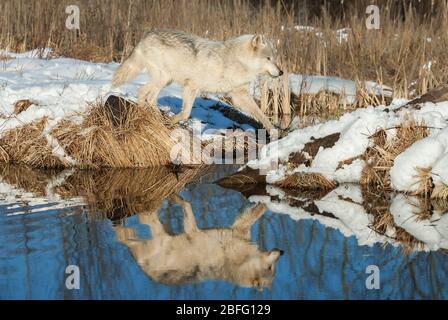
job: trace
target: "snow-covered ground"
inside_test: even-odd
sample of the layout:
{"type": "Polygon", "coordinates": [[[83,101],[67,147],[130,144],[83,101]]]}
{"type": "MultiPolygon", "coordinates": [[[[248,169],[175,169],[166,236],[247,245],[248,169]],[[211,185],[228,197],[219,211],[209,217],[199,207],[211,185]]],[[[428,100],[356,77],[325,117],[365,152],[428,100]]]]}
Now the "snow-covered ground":
{"type": "MultiPolygon", "coordinates": [[[[77,121],[81,120],[81,114],[87,110],[88,104],[100,101],[105,101],[110,94],[116,94],[136,101],[138,88],[147,81],[147,76],[143,73],[136,79],[115,90],[111,90],[111,78],[117,67],[118,63],[94,63],[70,58],[42,59],[38,57],[38,51],[31,51],[26,53],[19,54],[6,52],[1,53],[12,58],[0,62],[0,114],[4,114],[4,118],[0,119],[0,132],[47,117],[49,124],[53,125],[62,119],[70,118],[77,121]],[[14,105],[17,100],[27,99],[35,103],[17,116],[13,115],[14,105]]],[[[214,96],[210,96],[210,100],[198,98],[195,103],[189,123],[204,123],[199,127],[203,130],[233,127],[235,123],[218,112],[208,108],[220,101],[214,96]]],[[[178,113],[181,109],[182,88],[173,84],[162,90],[158,102],[161,109],[170,112],[178,113]]],[[[248,125],[237,127],[250,128],[248,125]]]]}
{"type": "Polygon", "coordinates": [[[396,190],[414,192],[418,186],[418,168],[424,169],[431,168],[431,176],[434,183],[448,185],[448,102],[430,103],[423,103],[420,108],[402,108],[395,113],[394,110],[406,104],[405,100],[394,100],[390,106],[369,107],[345,114],[340,119],[329,121],[294,131],[284,138],[273,142],[263,148],[261,158],[249,162],[248,166],[254,169],[261,169],[265,170],[278,161],[280,165],[268,171],[266,179],[268,183],[275,183],[296,172],[311,173],[319,173],[329,180],[341,183],[359,183],[362,171],[366,164],[363,160],[358,159],[341,167],[339,165],[342,161],[362,155],[373,142],[369,137],[381,129],[385,129],[389,139],[393,138],[396,131],[395,127],[410,119],[427,126],[430,132],[428,137],[415,143],[397,157],[391,170],[391,184],[396,190]],[[287,161],[290,155],[303,149],[306,143],[318,138],[322,138],[339,132],[340,137],[332,147],[320,149],[314,157],[308,167],[304,164],[291,168],[281,162],[287,161]]]}
{"type": "MultiPolygon", "coordinates": [[[[413,191],[416,187],[416,168],[432,168],[432,178],[435,183],[448,185],[448,131],[447,127],[448,111],[448,102],[426,103],[419,109],[411,111],[404,109],[396,113],[392,111],[407,102],[395,99],[390,106],[371,107],[343,115],[339,120],[330,121],[294,131],[284,138],[265,147],[264,155],[261,159],[252,161],[248,164],[251,168],[261,168],[277,158],[285,161],[292,152],[300,151],[310,140],[339,132],[340,138],[333,147],[320,150],[314,158],[310,166],[301,165],[289,170],[284,165],[267,173],[267,182],[273,183],[294,172],[313,172],[320,173],[327,179],[341,183],[348,182],[359,182],[362,169],[365,165],[362,160],[357,160],[338,169],[339,162],[362,154],[372,142],[368,137],[380,129],[387,129],[388,135],[393,136],[395,130],[389,130],[410,116],[418,122],[423,122],[432,129],[430,136],[412,146],[397,158],[391,172],[392,186],[401,191],[413,191]]],[[[49,55],[51,50],[45,50],[43,58],[39,58],[38,50],[20,54],[5,52],[0,53],[11,58],[0,62],[0,135],[9,129],[47,117],[46,133],[60,120],[68,118],[80,121],[90,102],[103,101],[111,94],[117,94],[135,101],[139,86],[147,81],[147,75],[143,73],[136,79],[112,91],[110,81],[118,63],[94,63],[68,58],[45,59],[45,55],[49,55]],[[35,103],[26,110],[17,115],[13,114],[15,102],[22,99],[28,99],[35,103]]],[[[247,124],[237,124],[219,111],[209,108],[219,102],[225,106],[216,95],[211,94],[204,98],[196,98],[191,117],[187,122],[191,125],[198,124],[202,131],[209,129],[217,130],[236,127],[247,129],[252,128],[247,124]]],[[[291,91],[298,93],[316,93],[322,90],[327,90],[345,95],[349,99],[354,99],[356,88],[355,82],[333,77],[293,75],[289,77],[291,91]]],[[[160,109],[173,113],[179,112],[181,108],[182,87],[174,84],[162,90],[158,101],[160,109]]],[[[380,88],[375,83],[367,82],[366,87],[374,93],[391,95],[387,88],[380,88]]],[[[52,137],[47,137],[47,141],[53,141],[52,137]]]]}
{"type": "MultiPolygon", "coordinates": [[[[0,132],[9,129],[47,117],[50,124],[54,124],[63,119],[69,117],[79,120],[79,115],[88,109],[88,102],[105,101],[110,94],[117,94],[135,101],[137,94],[138,88],[149,79],[145,73],[117,89],[111,90],[111,78],[119,63],[95,63],[74,59],[65,58],[45,59],[52,52],[48,50],[43,52],[43,58],[39,58],[42,52],[35,50],[20,54],[0,51],[1,55],[11,57],[11,59],[0,61],[0,111],[6,118],[0,119],[0,132]],[[27,99],[34,103],[30,108],[13,117],[14,105],[17,100],[27,99]]],[[[335,77],[313,76],[306,76],[291,74],[289,78],[291,90],[296,94],[305,93],[317,93],[323,90],[340,94],[346,98],[348,102],[353,102],[356,92],[356,82],[335,77]]],[[[201,124],[201,130],[231,128],[236,125],[233,121],[223,116],[221,112],[208,108],[220,101],[216,95],[209,94],[206,99],[196,98],[189,124],[201,124]]],[[[162,110],[176,113],[181,110],[182,87],[172,84],[161,91],[158,103],[162,110]]],[[[388,88],[381,88],[373,82],[366,82],[365,86],[371,93],[390,95],[388,88]]],[[[238,124],[243,130],[252,128],[248,125],[238,124]]],[[[253,91],[257,92],[254,86],[253,91]]]]}

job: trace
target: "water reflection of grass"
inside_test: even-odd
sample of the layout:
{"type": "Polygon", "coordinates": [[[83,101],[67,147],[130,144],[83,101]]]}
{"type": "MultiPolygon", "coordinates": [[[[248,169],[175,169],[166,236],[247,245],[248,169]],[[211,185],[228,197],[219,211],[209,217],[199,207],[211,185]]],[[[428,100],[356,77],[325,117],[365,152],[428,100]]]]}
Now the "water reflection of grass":
{"type": "Polygon", "coordinates": [[[103,215],[110,218],[119,219],[139,211],[148,210],[159,207],[163,200],[170,195],[178,192],[184,188],[186,184],[203,174],[207,170],[198,168],[177,171],[169,167],[161,167],[142,169],[112,169],[90,170],[54,170],[32,169],[26,166],[4,166],[0,172],[1,180],[9,184],[42,197],[56,195],[64,199],[82,197],[93,212],[103,215]]]}

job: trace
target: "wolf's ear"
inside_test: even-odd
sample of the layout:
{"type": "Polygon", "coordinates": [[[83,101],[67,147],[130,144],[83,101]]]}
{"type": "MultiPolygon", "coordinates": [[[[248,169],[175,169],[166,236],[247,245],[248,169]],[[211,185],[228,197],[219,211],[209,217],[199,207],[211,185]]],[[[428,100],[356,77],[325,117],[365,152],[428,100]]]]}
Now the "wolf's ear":
{"type": "Polygon", "coordinates": [[[258,34],[260,35],[256,35],[252,38],[251,43],[252,47],[255,49],[261,46],[265,45],[266,42],[265,39],[264,35],[258,34]]]}

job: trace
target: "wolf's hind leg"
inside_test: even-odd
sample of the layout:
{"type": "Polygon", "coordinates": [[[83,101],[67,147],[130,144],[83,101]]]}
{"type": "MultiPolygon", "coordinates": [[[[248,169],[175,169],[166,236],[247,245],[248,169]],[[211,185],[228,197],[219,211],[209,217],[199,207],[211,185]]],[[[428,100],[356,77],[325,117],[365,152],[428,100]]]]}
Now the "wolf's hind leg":
{"type": "Polygon", "coordinates": [[[185,200],[181,197],[177,195],[173,195],[171,198],[175,203],[181,205],[183,210],[184,218],[184,229],[185,233],[189,234],[198,231],[198,229],[191,205],[188,201],[185,200]]]}
{"type": "Polygon", "coordinates": [[[138,105],[144,106],[146,101],[148,101],[151,107],[157,108],[157,99],[161,90],[171,82],[168,76],[160,72],[153,72],[153,76],[150,81],[146,84],[139,88],[138,97],[138,105]]]}
{"type": "Polygon", "coordinates": [[[144,106],[147,100],[151,107],[156,108],[157,106],[157,98],[161,90],[165,87],[166,83],[165,84],[157,83],[153,83],[151,82],[139,88],[138,99],[138,104],[142,106],[144,106]]]}
{"type": "Polygon", "coordinates": [[[245,209],[236,219],[232,227],[233,230],[239,233],[243,237],[248,240],[250,239],[250,233],[252,225],[265,213],[266,209],[266,205],[261,203],[257,204],[245,209]]]}
{"type": "Polygon", "coordinates": [[[185,86],[184,89],[182,99],[183,100],[181,112],[176,115],[172,118],[172,123],[177,123],[180,121],[185,120],[189,118],[194,101],[196,96],[198,92],[199,91],[188,86],[185,86]]]}

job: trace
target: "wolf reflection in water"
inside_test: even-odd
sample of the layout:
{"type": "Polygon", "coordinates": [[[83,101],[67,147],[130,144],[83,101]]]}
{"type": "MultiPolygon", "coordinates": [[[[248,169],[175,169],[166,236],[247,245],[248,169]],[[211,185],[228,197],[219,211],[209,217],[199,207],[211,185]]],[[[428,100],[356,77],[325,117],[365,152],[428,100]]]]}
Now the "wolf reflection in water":
{"type": "Polygon", "coordinates": [[[220,279],[229,281],[243,287],[254,287],[260,290],[271,287],[275,271],[275,265],[282,251],[278,249],[265,252],[261,251],[258,246],[250,242],[251,238],[251,227],[264,213],[267,207],[263,204],[257,204],[243,210],[230,228],[199,229],[197,225],[190,203],[176,194],[170,199],[182,207],[184,218],[184,233],[177,235],[171,235],[165,230],[158,217],[157,211],[139,213],[139,222],[150,227],[152,235],[152,240],[140,239],[133,228],[116,226],[114,228],[118,241],[128,246],[133,256],[145,273],[155,281],[165,284],[174,285],[198,282],[209,279],[220,279]]]}

